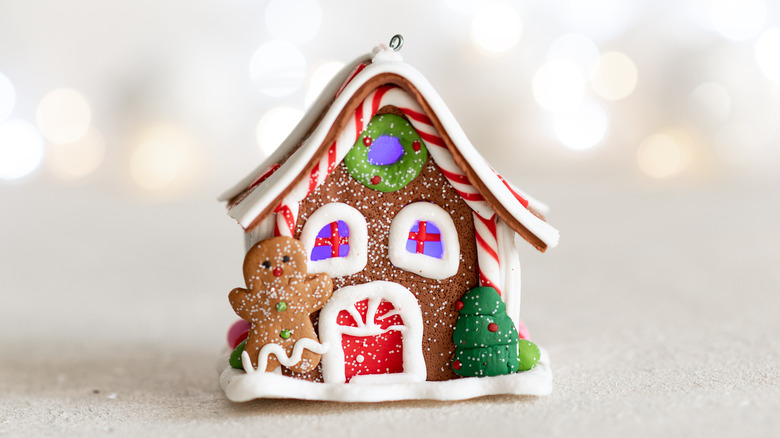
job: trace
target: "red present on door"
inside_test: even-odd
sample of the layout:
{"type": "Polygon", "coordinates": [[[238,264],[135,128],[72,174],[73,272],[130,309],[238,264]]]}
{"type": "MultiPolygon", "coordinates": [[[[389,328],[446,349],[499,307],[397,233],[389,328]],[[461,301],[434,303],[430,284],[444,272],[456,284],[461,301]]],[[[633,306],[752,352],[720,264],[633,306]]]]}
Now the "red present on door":
{"type": "Polygon", "coordinates": [[[337,324],[344,327],[342,333],[342,347],[344,355],[345,376],[347,383],[356,375],[390,374],[403,372],[403,342],[402,338],[405,327],[399,313],[390,302],[383,300],[379,303],[375,299],[372,303],[367,299],[356,303],[352,308],[340,312],[337,319],[337,324]],[[351,326],[353,330],[344,330],[351,326]]]}
{"type": "Polygon", "coordinates": [[[342,288],[337,290],[320,313],[319,328],[321,342],[328,342],[328,351],[322,355],[323,379],[328,383],[370,383],[414,381],[425,381],[426,371],[421,349],[422,333],[422,318],[418,302],[412,293],[399,284],[383,281],[376,281],[342,288]]]}

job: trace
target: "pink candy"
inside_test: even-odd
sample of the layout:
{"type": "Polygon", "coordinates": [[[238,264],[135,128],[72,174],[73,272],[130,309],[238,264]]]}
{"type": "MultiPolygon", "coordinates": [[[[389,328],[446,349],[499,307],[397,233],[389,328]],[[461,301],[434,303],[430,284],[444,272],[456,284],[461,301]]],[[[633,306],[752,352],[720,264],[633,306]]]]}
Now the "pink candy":
{"type": "Polygon", "coordinates": [[[227,338],[229,347],[234,350],[239,344],[247,338],[249,330],[251,329],[251,323],[244,320],[237,320],[231,327],[228,332],[227,338]]]}

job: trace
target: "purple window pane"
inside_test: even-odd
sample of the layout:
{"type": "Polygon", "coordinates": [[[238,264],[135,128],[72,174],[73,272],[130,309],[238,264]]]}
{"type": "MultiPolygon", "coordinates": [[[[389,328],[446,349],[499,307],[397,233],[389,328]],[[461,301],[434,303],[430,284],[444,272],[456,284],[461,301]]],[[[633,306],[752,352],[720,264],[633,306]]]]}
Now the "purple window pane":
{"type": "Polygon", "coordinates": [[[443,246],[441,241],[429,241],[425,242],[423,254],[440,259],[443,257],[443,246]]]}
{"type": "Polygon", "coordinates": [[[317,235],[318,238],[330,238],[331,236],[331,231],[330,224],[328,224],[322,228],[317,235]]]}
{"type": "Polygon", "coordinates": [[[403,146],[402,146],[397,138],[387,135],[382,135],[375,139],[371,145],[368,154],[368,162],[373,165],[389,165],[397,162],[404,152],[403,146]]]}
{"type": "Polygon", "coordinates": [[[418,251],[420,241],[423,237],[419,235],[420,229],[420,221],[415,221],[410,230],[409,237],[406,244],[406,251],[413,253],[420,253],[440,259],[443,258],[443,245],[441,241],[440,229],[432,222],[426,221],[425,229],[426,235],[422,247],[422,251],[418,251]]]}
{"type": "Polygon", "coordinates": [[[333,222],[330,223],[321,228],[315,240],[315,244],[311,254],[311,260],[315,261],[333,258],[334,245],[338,245],[337,250],[338,257],[346,257],[349,252],[349,242],[348,244],[349,229],[348,225],[343,221],[340,220],[336,222],[337,226],[337,235],[334,236],[332,228],[333,222]]]}
{"type": "Polygon", "coordinates": [[[348,237],[349,235],[349,228],[347,224],[343,221],[339,220],[338,223],[338,231],[340,236],[344,237],[348,237]]]}
{"type": "MultiPolygon", "coordinates": [[[[428,221],[426,224],[426,232],[429,234],[440,234],[440,230],[438,228],[435,224],[435,223],[428,221]]],[[[418,228],[419,226],[419,221],[418,223],[418,228]]]]}
{"type": "Polygon", "coordinates": [[[322,260],[331,258],[332,251],[330,246],[315,246],[311,253],[311,260],[314,261],[322,260]]]}

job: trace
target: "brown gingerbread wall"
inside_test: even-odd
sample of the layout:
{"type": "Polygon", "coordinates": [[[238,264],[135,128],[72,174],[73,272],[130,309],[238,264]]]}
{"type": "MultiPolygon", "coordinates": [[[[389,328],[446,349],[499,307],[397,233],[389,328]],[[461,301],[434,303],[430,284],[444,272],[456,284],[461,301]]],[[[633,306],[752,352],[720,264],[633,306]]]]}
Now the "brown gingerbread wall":
{"type": "MultiPolygon", "coordinates": [[[[451,186],[430,157],[420,175],[403,189],[390,193],[384,193],[367,188],[352,178],[342,162],[323,183],[301,203],[295,235],[297,239],[309,216],[322,205],[332,202],[342,202],[354,207],[365,216],[368,228],[368,261],[364,270],[353,275],[333,278],[335,288],[381,280],[396,282],[408,288],[416,297],[420,305],[424,324],[422,347],[427,369],[427,380],[446,380],[458,377],[449,366],[454,354],[452,334],[457,316],[455,303],[466,291],[476,286],[478,281],[477,258],[472,211],[451,186]],[[450,213],[458,233],[461,252],[458,274],[443,280],[432,280],[392,266],[387,255],[388,236],[391,220],[405,206],[416,201],[431,201],[450,213]]],[[[304,378],[320,380],[319,373],[304,378]]]]}

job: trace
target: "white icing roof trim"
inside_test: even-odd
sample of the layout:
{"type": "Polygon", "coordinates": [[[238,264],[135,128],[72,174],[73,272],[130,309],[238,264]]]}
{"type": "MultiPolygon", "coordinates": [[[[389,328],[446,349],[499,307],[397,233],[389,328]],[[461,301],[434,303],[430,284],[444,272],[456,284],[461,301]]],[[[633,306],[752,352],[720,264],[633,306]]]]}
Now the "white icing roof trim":
{"type": "MultiPolygon", "coordinates": [[[[296,177],[302,173],[306,165],[324,140],[339,114],[356,92],[370,79],[384,73],[396,74],[408,80],[418,91],[435,113],[446,133],[483,183],[509,213],[550,248],[558,245],[559,231],[533,214],[515,199],[513,195],[470,142],[443,100],[424,76],[413,67],[400,61],[369,64],[345,87],[343,91],[332,103],[319,124],[299,148],[262,184],[263,190],[254,190],[241,202],[231,208],[228,213],[245,228],[287,187],[293,184],[296,177]]],[[[343,69],[329,84],[320,97],[276,152],[263,163],[258,169],[220,197],[220,200],[228,200],[242,192],[266,169],[272,164],[277,163],[293,148],[313,124],[332,96],[336,93],[340,84],[355,67],[367,59],[361,58],[343,69]]],[[[533,202],[541,207],[541,203],[533,202]]]]}

